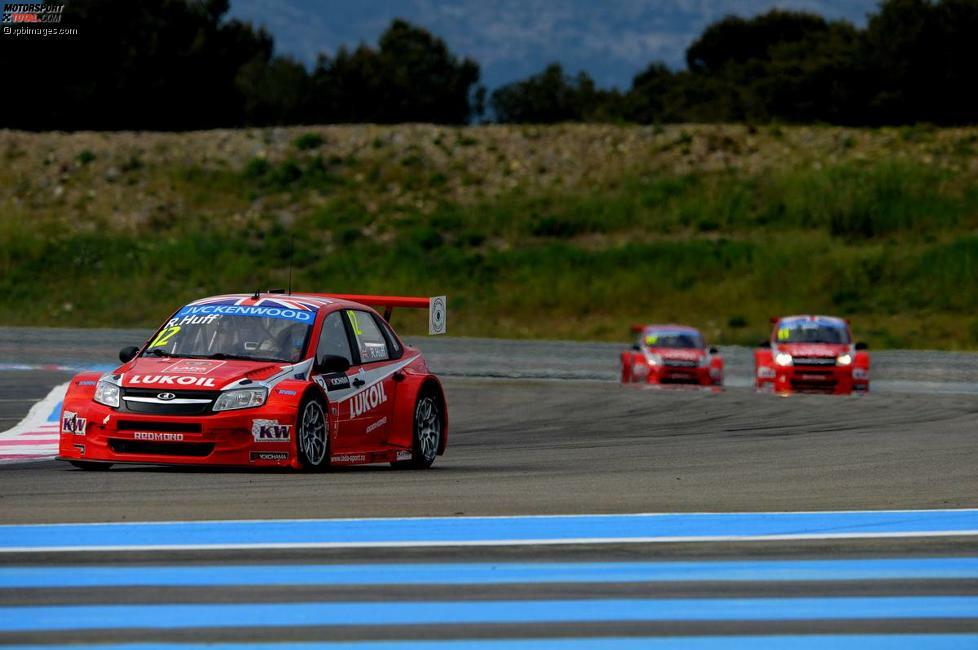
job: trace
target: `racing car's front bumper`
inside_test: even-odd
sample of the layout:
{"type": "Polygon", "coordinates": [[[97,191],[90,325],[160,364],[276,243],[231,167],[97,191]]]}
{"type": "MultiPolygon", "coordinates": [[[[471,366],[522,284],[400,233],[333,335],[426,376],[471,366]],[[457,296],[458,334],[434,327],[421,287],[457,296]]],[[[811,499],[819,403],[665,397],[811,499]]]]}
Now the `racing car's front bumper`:
{"type": "Polygon", "coordinates": [[[855,391],[867,391],[869,386],[868,370],[851,366],[816,367],[796,366],[780,367],[761,366],[757,369],[756,384],[759,389],[772,390],[777,393],[810,392],[836,394],[849,394],[855,391]]]}
{"type": "Polygon", "coordinates": [[[664,385],[669,384],[680,384],[710,386],[722,383],[719,371],[715,368],[698,366],[694,367],[682,366],[678,367],[663,365],[651,366],[646,379],[647,383],[664,385]]]}
{"type": "Polygon", "coordinates": [[[62,414],[62,424],[59,439],[59,460],[192,465],[269,466],[295,466],[292,439],[296,415],[294,411],[265,407],[237,410],[200,416],[166,416],[121,412],[88,400],[66,400],[62,414]],[[65,425],[65,413],[74,416],[74,424],[65,425]]]}

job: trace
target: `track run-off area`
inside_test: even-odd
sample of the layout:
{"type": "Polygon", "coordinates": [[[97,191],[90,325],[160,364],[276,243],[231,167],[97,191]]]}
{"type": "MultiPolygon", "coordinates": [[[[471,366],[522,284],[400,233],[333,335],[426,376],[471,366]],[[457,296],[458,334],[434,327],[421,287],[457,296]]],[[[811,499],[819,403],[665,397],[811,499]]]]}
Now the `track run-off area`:
{"type": "Polygon", "coordinates": [[[633,389],[616,385],[618,344],[415,339],[445,383],[451,421],[450,447],[430,471],[407,472],[374,465],[319,474],[251,470],[116,466],[107,472],[84,472],[52,460],[60,388],[76,369],[112,367],[117,348],[145,340],[146,331],[0,328],[0,464],[0,644],[31,647],[223,644],[226,648],[261,643],[275,647],[434,648],[975,648],[978,643],[978,355],[890,351],[873,353],[873,392],[856,397],[758,395],[749,388],[750,350],[726,347],[728,386],[722,391],[633,389]]]}

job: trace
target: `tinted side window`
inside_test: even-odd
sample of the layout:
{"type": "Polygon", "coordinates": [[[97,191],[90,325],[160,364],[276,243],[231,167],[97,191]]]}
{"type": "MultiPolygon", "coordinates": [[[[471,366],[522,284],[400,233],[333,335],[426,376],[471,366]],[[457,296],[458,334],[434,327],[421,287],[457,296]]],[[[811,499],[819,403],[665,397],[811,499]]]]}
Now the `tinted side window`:
{"type": "Polygon", "coordinates": [[[333,355],[345,358],[352,364],[353,360],[347,335],[340,312],[333,312],[326,317],[323,324],[321,336],[317,350],[317,359],[321,358],[326,355],[333,355]]]}
{"type": "Polygon", "coordinates": [[[390,358],[395,359],[400,358],[403,353],[403,349],[389,324],[378,317],[375,320],[387,339],[388,347],[390,358]]]}
{"type": "Polygon", "coordinates": [[[347,310],[346,313],[353,331],[355,339],[359,349],[361,363],[368,363],[387,360],[389,356],[386,339],[374,320],[371,314],[363,311],[355,310],[347,310]]]}

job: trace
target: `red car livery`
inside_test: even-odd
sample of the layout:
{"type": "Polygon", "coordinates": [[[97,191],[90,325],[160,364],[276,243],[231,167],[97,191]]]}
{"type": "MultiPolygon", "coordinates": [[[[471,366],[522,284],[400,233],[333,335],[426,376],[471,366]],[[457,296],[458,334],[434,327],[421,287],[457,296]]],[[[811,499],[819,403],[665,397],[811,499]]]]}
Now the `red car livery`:
{"type": "Polygon", "coordinates": [[[404,344],[388,323],[393,307],[428,308],[430,334],[445,333],[445,298],[416,298],[322,294],[285,294],[277,292],[219,296],[191,302],[174,313],[142,348],[130,347],[119,352],[123,365],[108,374],[83,373],[73,378],[64,397],[58,457],[84,469],[106,469],[113,463],[147,463],[285,467],[316,470],[331,466],[386,462],[424,469],[446,450],[448,427],[446,403],[440,380],[430,372],[420,351],[404,344]],[[383,316],[368,305],[385,308],[383,316]]]}
{"type": "Polygon", "coordinates": [[[770,340],[765,340],[754,353],[755,369],[755,386],[759,389],[785,393],[797,391],[807,391],[846,394],[856,391],[867,391],[869,387],[870,358],[865,343],[853,343],[851,332],[846,321],[834,317],[810,315],[800,315],[772,319],[774,325],[770,340]]]}
{"type": "Polygon", "coordinates": [[[678,325],[634,325],[631,332],[638,334],[638,339],[629,350],[623,351],[621,355],[621,383],[666,384],[688,384],[704,386],[718,386],[723,384],[724,360],[714,347],[707,347],[700,332],[694,328],[678,325]]]}

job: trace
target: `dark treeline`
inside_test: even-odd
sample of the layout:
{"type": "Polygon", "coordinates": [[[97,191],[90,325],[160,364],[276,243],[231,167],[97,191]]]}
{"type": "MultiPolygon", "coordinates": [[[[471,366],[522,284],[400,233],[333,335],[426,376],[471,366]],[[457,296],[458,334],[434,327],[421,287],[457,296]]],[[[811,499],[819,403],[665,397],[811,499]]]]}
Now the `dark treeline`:
{"type": "Polygon", "coordinates": [[[43,130],[112,129],[181,130],[233,126],[344,122],[392,122],[415,121],[461,124],[482,111],[478,64],[451,54],[444,43],[425,30],[399,20],[389,25],[375,48],[363,44],[353,50],[341,49],[331,56],[322,55],[311,72],[292,58],[273,55],[273,39],[262,29],[226,17],[229,0],[101,0],[89,2],[67,2],[62,23],[79,27],[77,38],[17,39],[0,36],[0,58],[11,65],[5,99],[0,104],[0,127],[43,130]]]}
{"type": "Polygon", "coordinates": [[[489,100],[498,120],[542,123],[563,120],[604,121],[614,119],[643,123],[687,121],[698,122],[780,121],[872,125],[929,122],[942,125],[978,122],[978,3],[974,0],[886,0],[861,30],[846,22],[830,22],[813,14],[775,11],[750,19],[730,17],[710,25],[686,51],[686,70],[675,71],[655,62],[635,77],[628,91],[597,91],[586,73],[570,79],[556,63],[537,76],[497,89],[489,100]]]}
{"type": "MultiPolygon", "coordinates": [[[[290,57],[273,54],[273,39],[263,30],[226,17],[228,0],[104,0],[67,3],[63,23],[80,27],[76,38],[35,40],[0,38],[0,52],[9,65],[7,96],[0,104],[0,127],[35,129],[174,129],[341,122],[427,122],[459,124],[484,118],[484,98],[477,62],[454,55],[439,38],[402,20],[393,21],[375,46],[364,45],[321,56],[311,71],[290,57]]],[[[686,69],[674,70],[653,62],[624,90],[601,90],[585,72],[571,77],[557,63],[526,79],[497,89],[489,97],[490,117],[501,122],[618,121],[653,123],[685,121],[816,122],[862,125],[914,123],[957,124],[978,122],[978,0],[883,0],[864,28],[806,13],[774,11],[749,19],[730,17],[710,25],[686,51],[686,69]]]]}

